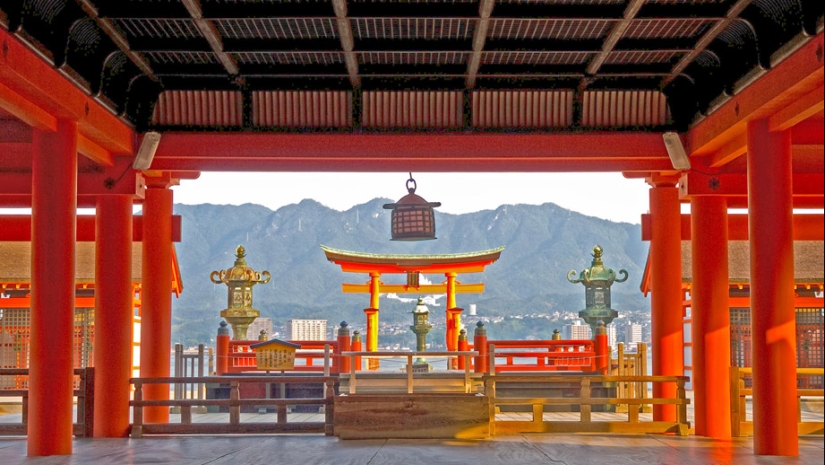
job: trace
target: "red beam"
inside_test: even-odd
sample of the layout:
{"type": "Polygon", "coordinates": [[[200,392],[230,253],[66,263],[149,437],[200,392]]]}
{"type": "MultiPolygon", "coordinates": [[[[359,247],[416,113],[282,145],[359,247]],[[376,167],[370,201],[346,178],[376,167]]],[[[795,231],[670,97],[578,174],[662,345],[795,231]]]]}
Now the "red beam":
{"type": "Polygon", "coordinates": [[[50,65],[20,42],[15,35],[0,29],[0,41],[4,50],[0,55],[0,106],[27,123],[45,130],[54,130],[51,118],[62,118],[77,121],[79,134],[112,154],[134,155],[134,133],[130,127],[93,98],[76,87],[50,65]]]}
{"type": "MultiPolygon", "coordinates": [[[[748,196],[747,174],[724,174],[708,175],[694,172],[690,172],[682,177],[680,184],[680,196],[685,197],[708,195],[725,196],[748,196]]],[[[793,197],[820,197],[825,196],[825,174],[793,174],[793,197]]]]}
{"type": "MultiPolygon", "coordinates": [[[[13,242],[17,241],[27,242],[31,241],[31,217],[27,215],[0,215],[0,242],[13,242]]],[[[81,242],[91,242],[95,241],[96,234],[95,221],[96,216],[86,215],[77,215],[77,229],[76,241],[81,242]]],[[[133,242],[141,242],[143,238],[143,217],[138,215],[133,217],[133,242]]],[[[172,235],[171,240],[174,242],[181,242],[181,227],[182,221],[180,215],[172,215],[172,235]]]]}
{"type": "Polygon", "coordinates": [[[795,121],[801,115],[810,114],[810,93],[823,86],[823,61],[816,58],[823,48],[823,34],[820,33],[806,44],[753,83],[744,89],[693,127],[688,134],[688,144],[691,156],[703,156],[712,155],[733,140],[745,133],[748,121],[776,116],[776,127],[786,127],[788,121],[795,121]],[[801,105],[796,114],[785,110],[793,107],[800,100],[808,101],[809,105],[801,105]]]}
{"type": "Polygon", "coordinates": [[[281,134],[165,133],[152,164],[152,170],[185,171],[345,171],[376,172],[392,171],[475,172],[584,171],[673,171],[660,133],[620,133],[594,132],[569,134],[281,134]]]}
{"type": "MultiPolygon", "coordinates": [[[[825,216],[818,214],[799,214],[793,216],[793,222],[794,240],[811,241],[820,241],[825,240],[825,233],[823,229],[825,225],[825,216]]],[[[728,228],[729,240],[749,240],[748,225],[748,214],[728,214],[728,228]]],[[[691,218],[689,214],[682,214],[680,220],[681,240],[691,240],[691,218]]],[[[651,214],[643,214],[641,223],[642,229],[642,241],[651,241],[651,214]]]]}

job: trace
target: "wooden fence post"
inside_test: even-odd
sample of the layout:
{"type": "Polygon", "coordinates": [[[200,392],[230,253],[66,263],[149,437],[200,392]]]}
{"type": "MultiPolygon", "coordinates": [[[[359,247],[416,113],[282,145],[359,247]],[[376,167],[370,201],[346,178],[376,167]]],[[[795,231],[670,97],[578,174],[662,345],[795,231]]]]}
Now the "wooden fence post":
{"type": "Polygon", "coordinates": [[[231,381],[230,384],[230,424],[236,425],[240,423],[240,404],[237,402],[240,400],[239,387],[239,381],[231,381]]]}
{"type": "Polygon", "coordinates": [[[590,402],[591,398],[591,394],[590,379],[586,377],[581,380],[580,407],[580,421],[584,423],[587,422],[588,424],[591,420],[591,406],[590,402]]]}
{"type": "Polygon", "coordinates": [[[133,381],[135,388],[133,404],[133,423],[130,434],[131,438],[138,438],[142,437],[143,415],[142,381],[138,380],[133,381]]]}

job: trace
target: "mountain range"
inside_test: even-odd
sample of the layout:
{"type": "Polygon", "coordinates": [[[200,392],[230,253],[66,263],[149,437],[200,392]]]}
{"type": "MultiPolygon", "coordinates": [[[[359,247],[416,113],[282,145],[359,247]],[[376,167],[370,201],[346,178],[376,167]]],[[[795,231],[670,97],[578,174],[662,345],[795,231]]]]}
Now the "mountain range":
{"type": "MultiPolygon", "coordinates": [[[[336,211],[310,199],[274,210],[258,205],[174,205],[175,214],[182,216],[182,241],[175,245],[185,291],[173,303],[173,340],[188,343],[206,342],[213,338],[220,321],[219,312],[227,306],[227,286],[213,284],[209,278],[211,271],[233,267],[237,245],[245,246],[248,265],[258,271],[268,270],[272,276],[271,283],[254,286],[254,307],[279,326],[291,318],[321,318],[333,325],[344,319],[363,332],[364,320],[363,309],[369,306],[368,294],[342,294],[341,283],[366,283],[370,276],[341,272],[340,267],[327,261],[320,245],[357,252],[408,254],[426,254],[472,252],[506,246],[499,259],[482,273],[459,275],[458,280],[465,283],[485,282],[484,294],[458,294],[457,305],[466,309],[476,303],[479,315],[494,316],[538,315],[584,309],[584,287],[567,282],[567,272],[589,267],[593,245],[603,246],[605,267],[628,270],[630,280],[613,285],[613,308],[620,310],[649,310],[649,303],[638,290],[647,254],[638,224],[618,223],[573,212],[551,203],[540,205],[502,205],[496,209],[458,215],[435,212],[437,240],[414,242],[390,241],[390,211],[382,207],[393,200],[378,198],[345,211],[336,211]]],[[[408,323],[414,304],[381,296],[381,322],[408,323]]],[[[385,275],[381,280],[388,283],[403,283],[404,276],[385,275]]],[[[442,298],[439,307],[430,308],[435,322],[444,311],[442,298]]],[[[427,275],[423,278],[436,283],[444,281],[444,276],[427,275]]]]}

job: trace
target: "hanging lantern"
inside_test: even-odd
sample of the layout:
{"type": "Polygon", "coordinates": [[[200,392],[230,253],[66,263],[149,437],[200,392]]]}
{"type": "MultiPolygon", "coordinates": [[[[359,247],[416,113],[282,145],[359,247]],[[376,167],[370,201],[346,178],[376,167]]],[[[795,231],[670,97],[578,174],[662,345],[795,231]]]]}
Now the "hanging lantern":
{"type": "Polygon", "coordinates": [[[441,206],[441,202],[428,202],[421,197],[415,194],[417,185],[410,172],[410,177],[406,184],[408,194],[394,204],[384,204],[384,209],[392,209],[391,226],[392,240],[409,241],[430,240],[435,239],[435,225],[433,208],[441,206]]]}

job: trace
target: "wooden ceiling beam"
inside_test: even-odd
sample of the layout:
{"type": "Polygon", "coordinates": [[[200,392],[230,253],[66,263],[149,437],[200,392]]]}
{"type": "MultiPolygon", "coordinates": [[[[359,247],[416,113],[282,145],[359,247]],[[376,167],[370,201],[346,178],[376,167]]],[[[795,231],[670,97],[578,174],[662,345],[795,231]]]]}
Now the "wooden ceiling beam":
{"type": "Polygon", "coordinates": [[[218,59],[221,63],[229,75],[234,76],[239,75],[239,69],[237,64],[233,58],[224,51],[222,40],[215,26],[210,20],[204,19],[200,2],[200,0],[180,0],[186,8],[193,20],[197,28],[207,41],[218,59]]]}
{"type": "Polygon", "coordinates": [[[640,10],[647,0],[631,0],[625,9],[622,20],[613,26],[608,36],[603,43],[602,50],[589,64],[587,68],[587,74],[591,75],[595,75],[609,55],[613,50],[618,42],[623,36],[640,10]]]}
{"type": "Polygon", "coordinates": [[[474,31],[473,44],[473,50],[468,61],[466,82],[466,86],[469,90],[474,87],[478,72],[489,26],[489,21],[495,2],[494,0],[480,0],[479,13],[480,18],[474,31]]]}
{"type": "Polygon", "coordinates": [[[354,41],[352,29],[347,10],[346,0],[332,0],[337,22],[337,26],[346,65],[351,83],[354,89],[360,87],[361,82],[360,79],[357,59],[354,52],[354,41]]]}

